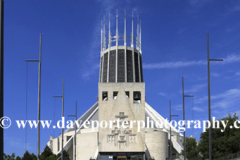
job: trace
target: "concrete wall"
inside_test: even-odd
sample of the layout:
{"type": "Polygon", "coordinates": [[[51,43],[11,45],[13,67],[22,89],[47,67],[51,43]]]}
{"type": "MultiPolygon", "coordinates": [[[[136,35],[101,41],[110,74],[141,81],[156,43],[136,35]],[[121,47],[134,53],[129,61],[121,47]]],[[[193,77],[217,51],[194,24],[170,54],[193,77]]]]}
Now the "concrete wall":
{"type": "MultiPolygon", "coordinates": [[[[110,121],[117,120],[116,116],[120,114],[120,112],[124,112],[124,115],[127,115],[128,117],[123,119],[127,121],[132,121],[136,120],[137,121],[141,120],[145,123],[145,83],[99,83],[99,91],[98,95],[99,101],[99,122],[104,120],[108,122],[110,121]],[[133,98],[133,91],[141,91],[141,99],[140,103],[134,103],[133,98]],[[102,94],[103,90],[108,92],[108,100],[103,102],[102,98],[102,94]],[[116,99],[113,98],[113,92],[118,90],[118,94],[116,99]],[[130,95],[128,99],[126,96],[125,91],[129,91],[130,95]]],[[[114,132],[116,125],[111,128],[107,127],[106,129],[99,127],[99,151],[102,152],[145,152],[145,128],[139,130],[141,131],[137,133],[137,123],[133,123],[132,127],[131,129],[129,124],[125,126],[129,126],[129,130],[131,131],[131,134],[124,134],[127,132],[125,128],[115,129],[119,131],[114,132]],[[130,143],[120,143],[120,136],[124,136],[123,140],[130,143]],[[117,132],[118,132],[110,141],[108,138],[109,135],[112,135],[117,132]],[[135,135],[130,138],[129,135],[135,135]]]]}
{"type": "Polygon", "coordinates": [[[47,142],[47,144],[50,148],[51,146],[50,145],[52,141],[52,152],[55,154],[57,154],[58,150],[58,138],[53,139],[50,135],[50,141],[47,142]]]}
{"type": "Polygon", "coordinates": [[[76,144],[77,150],[77,160],[88,160],[91,158],[89,157],[94,157],[95,154],[98,146],[98,133],[96,132],[89,132],[91,133],[87,133],[77,134],[76,140],[77,146],[76,144]]]}
{"type": "MultiPolygon", "coordinates": [[[[52,135],[51,137],[50,135],[50,140],[49,142],[48,140],[47,145],[50,146],[50,142],[51,140],[52,142],[52,152],[55,154],[57,154],[60,149],[61,149],[62,145],[61,146],[62,142],[62,137],[61,135],[58,137],[53,139],[52,135]]],[[[69,131],[71,132],[64,133],[63,142],[64,140],[63,144],[65,145],[67,141],[67,137],[70,136],[71,136],[76,132],[74,131],[69,131]]]]}
{"type": "Polygon", "coordinates": [[[152,158],[154,158],[156,160],[166,160],[166,159],[168,156],[168,133],[163,131],[154,131],[152,132],[147,132],[145,135],[145,139],[146,145],[152,158]]]}
{"type": "MultiPolygon", "coordinates": [[[[84,129],[83,128],[82,133],[78,134],[77,135],[76,139],[77,147],[76,151],[78,156],[77,159],[89,159],[90,157],[94,157],[94,155],[95,155],[98,143],[98,132],[94,131],[93,133],[91,129],[84,129]]],[[[55,154],[57,154],[60,149],[61,151],[61,134],[59,137],[54,139],[51,136],[49,142],[47,142],[47,145],[50,146],[50,141],[52,141],[53,145],[52,152],[55,154]],[[59,148],[58,146],[59,143],[59,148]]],[[[70,160],[73,160],[74,158],[74,139],[72,145],[67,151],[69,154],[70,160]]],[[[66,144],[67,140],[67,136],[70,136],[74,134],[76,132],[72,131],[65,134],[64,135],[64,145],[66,144]]]]}

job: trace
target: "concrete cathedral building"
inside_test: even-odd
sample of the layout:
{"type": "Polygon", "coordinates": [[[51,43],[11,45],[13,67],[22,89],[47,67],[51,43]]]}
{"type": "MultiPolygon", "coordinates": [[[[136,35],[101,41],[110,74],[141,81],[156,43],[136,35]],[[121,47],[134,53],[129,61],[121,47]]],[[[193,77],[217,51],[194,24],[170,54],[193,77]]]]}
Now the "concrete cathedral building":
{"type": "MultiPolygon", "coordinates": [[[[111,36],[110,15],[109,18],[109,30],[107,35],[105,27],[105,18],[101,28],[101,46],[100,67],[98,89],[98,101],[76,121],[82,124],[78,129],[75,123],[73,128],[70,128],[64,131],[63,142],[63,149],[69,153],[71,160],[100,160],[165,160],[169,157],[170,131],[170,124],[145,101],[145,86],[142,68],[141,30],[141,22],[137,20],[137,28],[134,32],[134,18],[132,18],[131,36],[127,36],[126,17],[125,13],[124,22],[124,35],[119,35],[118,30],[118,15],[116,15],[116,27],[115,36],[111,36]],[[89,123],[90,128],[83,125],[84,122],[89,121],[107,122],[115,120],[111,127],[100,127],[92,129],[89,123]],[[145,122],[145,126],[139,128],[137,123],[129,123],[132,121],[138,121],[145,122]],[[167,124],[159,127],[156,123],[165,123],[167,124]],[[124,123],[125,128],[120,124],[124,123]],[[118,120],[120,125],[116,125],[118,120]],[[150,122],[148,127],[147,121],[150,122]]],[[[183,135],[172,127],[171,131],[172,135],[172,153],[175,158],[183,151],[183,135]]],[[[62,134],[57,138],[50,136],[50,140],[47,144],[52,150],[55,155],[62,152],[62,134]]]]}

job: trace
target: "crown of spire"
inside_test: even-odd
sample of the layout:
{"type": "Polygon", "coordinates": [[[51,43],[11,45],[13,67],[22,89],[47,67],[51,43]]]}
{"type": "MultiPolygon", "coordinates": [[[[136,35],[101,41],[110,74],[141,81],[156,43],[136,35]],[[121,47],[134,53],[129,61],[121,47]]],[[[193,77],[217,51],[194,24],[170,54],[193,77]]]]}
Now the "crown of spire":
{"type": "Polygon", "coordinates": [[[119,41],[124,41],[124,44],[122,45],[126,46],[128,45],[127,42],[130,42],[130,46],[133,48],[137,49],[141,54],[141,19],[139,24],[139,16],[137,16],[137,21],[136,25],[137,25],[136,33],[136,37],[134,39],[134,12],[132,12],[132,23],[131,32],[131,36],[127,36],[127,27],[126,22],[127,24],[126,17],[126,11],[125,9],[124,20],[124,35],[119,35],[118,17],[118,10],[116,10],[116,34],[115,36],[111,36],[111,22],[110,11],[109,14],[109,23],[108,30],[109,28],[108,35],[108,39],[106,33],[106,28],[105,17],[104,15],[103,25],[101,21],[101,52],[102,52],[107,49],[112,47],[112,45],[114,45],[113,41],[117,47],[119,45],[119,41]]]}

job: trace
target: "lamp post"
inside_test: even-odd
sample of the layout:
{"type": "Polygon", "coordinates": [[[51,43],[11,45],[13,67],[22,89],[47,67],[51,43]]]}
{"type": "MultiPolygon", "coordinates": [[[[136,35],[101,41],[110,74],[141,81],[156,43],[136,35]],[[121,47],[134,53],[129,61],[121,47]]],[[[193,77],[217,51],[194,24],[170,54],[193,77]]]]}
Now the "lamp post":
{"type": "MultiPolygon", "coordinates": [[[[42,42],[42,34],[40,34],[40,43],[39,58],[38,60],[24,60],[27,62],[38,62],[39,66],[38,84],[38,122],[40,122],[40,114],[41,106],[40,108],[41,98],[41,58],[42,42]]],[[[37,159],[40,160],[40,123],[38,123],[38,137],[37,144],[38,142],[37,149],[37,159]]]]}
{"type": "MultiPolygon", "coordinates": [[[[62,99],[62,118],[64,118],[64,77],[63,79],[63,91],[62,96],[52,96],[55,97],[61,97],[62,99]]],[[[62,127],[62,147],[61,156],[61,160],[63,160],[63,130],[64,130],[62,127]]]]}
{"type": "MultiPolygon", "coordinates": [[[[75,152],[74,155],[74,160],[78,160],[76,158],[76,132],[77,124],[75,124],[74,128],[75,130],[74,143],[75,144],[74,151],[75,152]]],[[[70,117],[75,117],[75,123],[78,123],[77,122],[77,100],[76,103],[75,115],[67,115],[70,117]]]]}
{"type": "Polygon", "coordinates": [[[183,102],[183,114],[184,128],[184,160],[186,160],[186,142],[185,129],[186,131],[185,122],[185,97],[195,97],[192,95],[185,95],[184,92],[184,77],[182,77],[182,88],[183,102]]]}
{"type": "MultiPolygon", "coordinates": [[[[223,59],[209,59],[209,34],[207,34],[207,59],[208,63],[207,61],[208,65],[208,103],[209,119],[210,125],[211,123],[211,106],[210,91],[210,61],[223,61],[223,59]]],[[[211,125],[209,128],[209,160],[213,159],[212,158],[212,149],[211,134],[211,125]]]]}
{"type": "MultiPolygon", "coordinates": [[[[170,126],[170,160],[172,160],[172,145],[171,136],[172,138],[171,131],[171,124],[170,126]]],[[[169,105],[170,115],[170,125],[171,123],[171,117],[174,116],[178,117],[178,115],[171,115],[171,101],[169,101],[169,105]]]]}

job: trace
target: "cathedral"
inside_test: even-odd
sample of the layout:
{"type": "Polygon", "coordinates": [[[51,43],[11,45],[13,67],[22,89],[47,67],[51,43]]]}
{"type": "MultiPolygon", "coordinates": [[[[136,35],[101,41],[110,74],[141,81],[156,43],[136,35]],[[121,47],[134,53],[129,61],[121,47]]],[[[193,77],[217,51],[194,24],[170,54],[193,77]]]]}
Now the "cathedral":
{"type": "Polygon", "coordinates": [[[67,150],[71,160],[165,160],[170,157],[170,145],[172,152],[173,159],[177,158],[183,149],[183,135],[168,122],[145,101],[145,86],[142,67],[141,31],[141,22],[138,21],[134,26],[134,18],[132,18],[131,35],[127,36],[126,15],[125,13],[124,22],[124,34],[119,36],[118,29],[118,15],[116,15],[116,25],[115,36],[111,36],[111,30],[110,15],[108,25],[109,30],[107,34],[105,27],[106,27],[105,17],[101,29],[101,40],[100,63],[98,90],[98,98],[96,103],[76,121],[81,123],[82,125],[78,128],[75,122],[72,128],[65,130],[63,136],[55,137],[50,136],[50,140],[47,144],[55,155],[62,152],[62,141],[63,143],[63,150],[67,150]],[[103,122],[113,121],[111,127],[104,125],[96,127],[96,124],[89,124],[90,128],[83,124],[86,121],[93,123],[94,121],[103,122]],[[170,143],[170,126],[171,128],[171,146],[170,143]],[[156,125],[163,122],[166,125],[156,125]],[[133,29],[136,25],[136,31],[133,29]]]}

